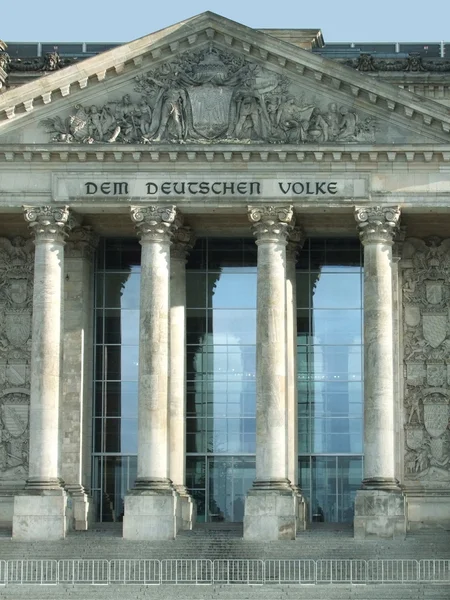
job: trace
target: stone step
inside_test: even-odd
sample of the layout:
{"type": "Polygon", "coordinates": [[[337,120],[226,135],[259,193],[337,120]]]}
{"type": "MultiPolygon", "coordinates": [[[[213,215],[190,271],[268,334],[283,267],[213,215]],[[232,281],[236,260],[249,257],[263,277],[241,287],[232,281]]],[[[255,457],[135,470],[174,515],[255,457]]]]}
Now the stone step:
{"type": "Polygon", "coordinates": [[[356,586],[332,584],[330,585],[300,586],[280,586],[276,585],[256,586],[229,585],[225,586],[187,586],[183,585],[149,586],[74,586],[8,586],[0,589],[1,598],[13,600],[60,600],[73,599],[92,600],[96,599],[121,600],[141,600],[147,598],[154,600],[187,600],[191,599],[206,600],[288,600],[292,599],[303,600],[450,600],[450,586],[433,586],[421,584],[413,585],[384,585],[356,586]]]}

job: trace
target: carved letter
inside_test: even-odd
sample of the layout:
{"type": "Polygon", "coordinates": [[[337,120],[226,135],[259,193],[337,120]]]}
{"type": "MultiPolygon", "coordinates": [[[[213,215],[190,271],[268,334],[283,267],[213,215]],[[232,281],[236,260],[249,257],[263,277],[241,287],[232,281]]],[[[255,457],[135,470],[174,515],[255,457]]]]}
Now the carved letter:
{"type": "Polygon", "coordinates": [[[106,195],[109,195],[111,192],[111,183],[109,182],[105,182],[101,184],[100,188],[102,193],[106,195]]]}
{"type": "Polygon", "coordinates": [[[260,187],[260,183],[258,182],[251,182],[250,185],[250,195],[253,195],[253,193],[259,195],[261,194],[260,187]],[[253,190],[255,186],[256,190],[255,193],[253,190]]]}
{"type": "Polygon", "coordinates": [[[328,193],[332,194],[333,195],[337,194],[337,182],[330,182],[327,187],[328,193]]]}
{"type": "Polygon", "coordinates": [[[326,190],[324,189],[325,183],[326,182],[320,182],[322,183],[316,182],[316,195],[320,194],[318,193],[325,194],[326,192],[326,190]]]}
{"type": "Polygon", "coordinates": [[[201,182],[199,185],[199,192],[204,195],[208,194],[209,192],[209,184],[206,182],[201,182]]]}
{"type": "Polygon", "coordinates": [[[193,187],[194,186],[198,186],[198,182],[189,182],[188,185],[188,192],[193,195],[197,194],[198,192],[198,190],[194,190],[193,187]]]}
{"type": "Polygon", "coordinates": [[[124,195],[128,194],[128,183],[126,182],[115,182],[113,185],[113,191],[114,195],[124,195]]]}
{"type": "Polygon", "coordinates": [[[304,184],[303,184],[300,182],[296,182],[292,184],[292,192],[298,195],[302,194],[304,191],[304,184]]]}
{"type": "Polygon", "coordinates": [[[165,182],[161,184],[161,190],[164,194],[168,195],[171,193],[170,186],[170,182],[165,182]]]}
{"type": "Polygon", "coordinates": [[[92,182],[88,182],[84,185],[86,185],[86,192],[88,195],[92,195],[96,193],[98,188],[96,184],[92,182]]]}
{"type": "Polygon", "coordinates": [[[237,190],[239,194],[246,195],[247,193],[247,182],[239,182],[237,185],[237,190]]]}
{"type": "Polygon", "coordinates": [[[183,182],[177,182],[175,183],[174,184],[174,192],[177,194],[185,195],[185,183],[183,182]]]}
{"type": "Polygon", "coordinates": [[[149,195],[153,195],[157,193],[158,191],[158,186],[154,183],[152,182],[148,182],[146,185],[147,189],[147,194],[149,195]]]}
{"type": "Polygon", "coordinates": [[[290,183],[286,184],[286,189],[284,189],[284,184],[281,182],[279,182],[279,186],[282,193],[286,195],[290,191],[291,185],[290,183]]]}

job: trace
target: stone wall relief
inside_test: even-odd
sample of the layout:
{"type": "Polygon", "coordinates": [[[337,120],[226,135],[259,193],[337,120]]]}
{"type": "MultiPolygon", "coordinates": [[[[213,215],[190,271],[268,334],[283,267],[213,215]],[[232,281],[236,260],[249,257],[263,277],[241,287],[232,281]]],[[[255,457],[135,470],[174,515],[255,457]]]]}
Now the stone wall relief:
{"type": "Polygon", "coordinates": [[[52,141],[68,143],[131,143],[154,144],[161,142],[183,143],[188,142],[206,143],[217,142],[260,142],[298,144],[320,142],[374,142],[377,123],[373,117],[363,117],[347,107],[299,93],[287,78],[227,52],[210,47],[206,50],[185,53],[176,60],[135,78],[133,91],[101,105],[84,106],[78,103],[68,118],[54,117],[43,120],[42,124],[50,135],[52,141]]]}
{"type": "Polygon", "coordinates": [[[401,264],[403,271],[403,308],[404,312],[403,335],[405,379],[404,417],[405,437],[405,478],[413,480],[450,482],[450,432],[449,428],[450,408],[450,240],[433,237],[424,240],[409,237],[404,244],[401,264]]]}
{"type": "Polygon", "coordinates": [[[0,237],[0,483],[4,481],[25,480],[28,472],[29,400],[31,344],[31,324],[32,310],[34,245],[31,240],[16,237],[11,240],[0,237]]]}

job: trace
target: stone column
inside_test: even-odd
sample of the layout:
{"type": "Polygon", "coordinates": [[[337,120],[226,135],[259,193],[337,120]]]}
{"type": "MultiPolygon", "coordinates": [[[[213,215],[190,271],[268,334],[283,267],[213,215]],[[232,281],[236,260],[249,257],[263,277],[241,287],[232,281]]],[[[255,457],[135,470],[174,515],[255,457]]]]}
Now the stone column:
{"type": "Polygon", "coordinates": [[[72,231],[65,249],[64,302],[64,342],[62,396],[61,407],[61,475],[65,483],[65,488],[69,493],[69,528],[77,530],[87,530],[92,504],[91,499],[86,492],[86,488],[90,488],[92,437],[92,422],[93,362],[92,358],[94,303],[93,285],[94,255],[98,242],[98,237],[90,227],[78,227],[72,231]]]}
{"type": "Polygon", "coordinates": [[[123,538],[136,540],[157,539],[173,539],[176,535],[177,495],[169,478],[168,425],[169,317],[170,240],[175,228],[176,211],[174,206],[149,206],[145,207],[131,207],[131,218],[136,225],[142,248],[140,306],[138,442],[137,480],[135,486],[125,497],[125,511],[123,523],[123,538]]]}
{"type": "Polygon", "coordinates": [[[392,252],[393,241],[398,229],[401,210],[397,207],[365,207],[356,209],[355,214],[361,241],[364,247],[364,457],[364,477],[361,490],[356,493],[354,531],[356,537],[390,537],[406,534],[405,510],[405,501],[395,474],[394,413],[394,350],[393,327],[392,252]]]}
{"type": "Polygon", "coordinates": [[[192,529],[196,518],[196,510],[195,503],[186,488],[185,458],[186,444],[185,438],[186,418],[186,258],[195,241],[192,231],[187,227],[179,227],[175,233],[172,241],[170,261],[171,268],[170,275],[170,360],[169,383],[169,476],[179,496],[181,522],[178,527],[187,530],[192,529]]]}
{"type": "Polygon", "coordinates": [[[286,389],[287,370],[286,349],[286,241],[290,229],[294,223],[292,207],[260,206],[249,208],[249,218],[252,223],[258,249],[257,316],[256,411],[256,478],[246,498],[244,521],[244,537],[248,539],[261,540],[294,539],[296,534],[296,498],[287,475],[287,462],[286,389]]]}
{"type": "Polygon", "coordinates": [[[294,227],[290,232],[286,250],[286,338],[287,360],[287,409],[286,413],[287,425],[287,475],[297,499],[297,530],[301,531],[306,528],[306,504],[298,484],[298,397],[297,374],[297,308],[296,285],[296,268],[297,256],[304,243],[304,235],[301,227],[294,227]]]}
{"type": "Polygon", "coordinates": [[[64,249],[64,240],[72,225],[68,207],[43,206],[39,207],[25,207],[24,216],[34,234],[35,249],[32,330],[29,462],[29,476],[23,494],[14,497],[13,538],[20,540],[54,540],[64,538],[67,530],[66,512],[67,498],[59,477],[59,413],[61,382],[63,295],[64,249]]]}

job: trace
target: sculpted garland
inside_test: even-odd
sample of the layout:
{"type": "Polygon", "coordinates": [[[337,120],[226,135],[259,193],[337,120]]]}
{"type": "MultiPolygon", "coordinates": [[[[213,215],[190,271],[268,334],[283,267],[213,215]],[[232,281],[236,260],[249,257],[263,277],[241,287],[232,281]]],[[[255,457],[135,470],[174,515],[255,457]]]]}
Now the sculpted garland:
{"type": "Polygon", "coordinates": [[[333,102],[324,107],[314,97],[307,100],[290,88],[290,82],[284,77],[223,51],[211,48],[195,53],[186,53],[176,61],[166,64],[135,79],[134,91],[141,96],[126,94],[101,106],[76,104],[73,114],[67,118],[55,117],[44,120],[42,124],[52,136],[52,141],[71,143],[131,143],[154,144],[161,142],[183,143],[188,142],[260,142],[298,144],[313,142],[338,142],[375,141],[376,122],[371,116],[361,120],[357,113],[333,102]]]}
{"type": "Polygon", "coordinates": [[[450,299],[450,239],[442,240],[436,237],[425,240],[410,238],[405,241],[402,254],[403,280],[403,303],[404,317],[403,334],[404,360],[406,379],[404,408],[405,436],[405,475],[407,479],[416,479],[433,482],[450,482],[450,434],[449,427],[450,385],[450,323],[449,319],[450,299]]]}

